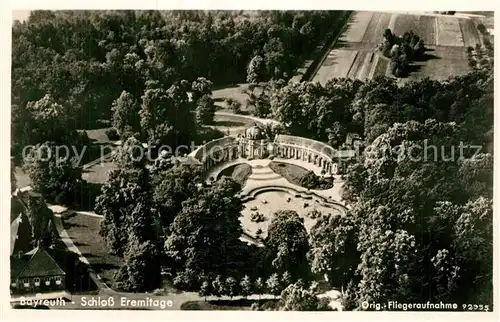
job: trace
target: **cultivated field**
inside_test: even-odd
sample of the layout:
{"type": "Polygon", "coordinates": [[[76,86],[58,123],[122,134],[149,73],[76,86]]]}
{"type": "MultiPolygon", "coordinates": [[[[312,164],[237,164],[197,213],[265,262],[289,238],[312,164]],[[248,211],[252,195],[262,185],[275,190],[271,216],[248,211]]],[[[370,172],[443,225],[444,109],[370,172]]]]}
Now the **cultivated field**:
{"type": "Polygon", "coordinates": [[[383,41],[383,31],[388,28],[395,34],[399,36],[408,31],[412,30],[423,39],[428,49],[426,61],[413,63],[409,77],[401,81],[428,77],[435,79],[445,79],[454,75],[464,74],[469,70],[466,52],[466,47],[471,46],[473,47],[481,41],[476,27],[477,17],[470,18],[466,15],[449,16],[439,14],[419,12],[371,12],[362,11],[353,13],[345,29],[312,80],[324,84],[330,79],[338,77],[346,77],[356,79],[369,79],[381,75],[391,76],[388,59],[381,56],[377,46],[383,41]]]}

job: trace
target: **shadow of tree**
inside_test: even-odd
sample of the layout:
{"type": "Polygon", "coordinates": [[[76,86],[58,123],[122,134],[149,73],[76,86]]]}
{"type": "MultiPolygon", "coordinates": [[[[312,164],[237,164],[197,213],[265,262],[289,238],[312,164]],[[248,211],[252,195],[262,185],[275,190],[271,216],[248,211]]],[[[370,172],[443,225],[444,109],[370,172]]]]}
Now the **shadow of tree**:
{"type": "Polygon", "coordinates": [[[79,211],[93,211],[95,206],[95,201],[97,197],[101,194],[101,188],[104,184],[96,183],[91,183],[86,181],[82,181],[77,192],[75,194],[75,204],[73,209],[79,211]]]}

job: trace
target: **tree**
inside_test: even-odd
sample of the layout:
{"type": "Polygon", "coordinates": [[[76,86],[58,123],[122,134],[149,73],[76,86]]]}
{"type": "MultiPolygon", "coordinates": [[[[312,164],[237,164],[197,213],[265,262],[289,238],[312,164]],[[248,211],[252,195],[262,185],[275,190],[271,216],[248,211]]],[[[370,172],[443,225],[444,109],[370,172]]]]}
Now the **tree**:
{"type": "Polygon", "coordinates": [[[208,296],[212,294],[212,286],[210,282],[205,277],[205,279],[202,283],[199,291],[199,295],[204,297],[205,303],[208,296]]]}
{"type": "Polygon", "coordinates": [[[310,238],[311,250],[310,252],[311,264],[312,273],[323,274],[328,278],[329,285],[340,285],[342,290],[354,276],[355,271],[359,261],[359,253],[356,251],[358,234],[356,221],[349,212],[345,217],[336,216],[330,215],[321,217],[312,228],[310,232],[310,238]]]}
{"type": "Polygon", "coordinates": [[[251,294],[252,289],[253,287],[250,277],[247,275],[246,275],[241,279],[240,284],[241,295],[245,297],[246,297],[251,294]]]}
{"type": "Polygon", "coordinates": [[[325,301],[319,298],[312,292],[303,288],[296,284],[291,284],[284,289],[281,293],[279,304],[280,310],[287,311],[332,311],[328,304],[328,301],[325,301]]]}
{"type": "Polygon", "coordinates": [[[260,299],[260,295],[265,291],[265,287],[264,280],[263,281],[262,277],[257,277],[254,284],[253,285],[254,292],[258,294],[259,296],[259,301],[260,299]]]}
{"type": "Polygon", "coordinates": [[[230,296],[231,300],[238,292],[238,284],[235,278],[233,277],[228,277],[224,282],[224,294],[230,296]]]}
{"type": "Polygon", "coordinates": [[[195,122],[192,112],[191,105],[188,100],[188,96],[187,91],[179,86],[175,85],[170,86],[167,90],[163,89],[158,82],[152,81],[147,83],[145,92],[142,98],[142,102],[140,114],[141,118],[141,128],[143,136],[153,146],[169,145],[172,148],[184,143],[188,144],[193,133],[195,133],[194,126],[195,122]]]}
{"type": "Polygon", "coordinates": [[[291,277],[291,282],[295,281],[299,278],[309,278],[310,270],[307,258],[307,254],[309,247],[306,231],[302,220],[295,211],[289,210],[282,210],[275,213],[272,221],[269,226],[268,233],[265,244],[269,251],[269,257],[272,261],[272,265],[276,272],[280,275],[287,271],[291,277]]]}
{"type": "Polygon", "coordinates": [[[11,158],[10,169],[10,179],[11,193],[13,193],[17,188],[17,179],[15,175],[15,167],[14,160],[15,159],[11,158]]]}
{"type": "Polygon", "coordinates": [[[26,105],[26,110],[29,116],[31,131],[32,144],[41,143],[48,141],[59,143],[67,144],[74,141],[76,133],[72,124],[73,123],[74,111],[68,107],[61,104],[50,94],[47,94],[37,101],[28,102],[26,105]]]}
{"type": "Polygon", "coordinates": [[[268,292],[276,296],[277,295],[281,292],[281,287],[279,279],[278,274],[274,273],[267,279],[266,284],[266,285],[268,292]]]}
{"type": "Polygon", "coordinates": [[[101,223],[101,233],[113,253],[123,256],[128,248],[129,238],[133,237],[137,238],[135,247],[140,248],[143,243],[150,240],[156,245],[157,230],[152,207],[151,190],[149,172],[145,166],[145,160],[136,155],[138,141],[132,137],[127,140],[117,151],[115,157],[118,167],[110,172],[108,180],[101,189],[101,195],[97,196],[95,209],[96,213],[103,215],[104,219],[101,223]]]}
{"type": "Polygon", "coordinates": [[[194,167],[183,165],[172,166],[165,169],[159,168],[153,168],[152,172],[153,200],[159,212],[160,220],[163,227],[167,228],[182,209],[182,203],[188,199],[196,197],[199,192],[198,185],[202,183],[200,170],[194,167]]]}
{"type": "Polygon", "coordinates": [[[209,80],[203,77],[198,77],[197,80],[193,81],[192,86],[191,84],[192,97],[192,101],[197,102],[202,98],[204,97],[208,97],[210,98],[212,94],[212,89],[213,83],[209,80]]]}
{"type": "Polygon", "coordinates": [[[47,206],[43,196],[31,192],[27,194],[26,215],[30,223],[31,229],[31,238],[32,246],[35,247],[41,244],[48,247],[54,244],[57,238],[57,232],[53,223],[53,213],[47,206]]]}
{"type": "Polygon", "coordinates": [[[263,59],[260,55],[255,55],[250,61],[247,68],[247,74],[246,81],[249,83],[253,84],[257,84],[263,80],[263,59]]]}
{"type": "Polygon", "coordinates": [[[287,270],[282,275],[281,281],[283,289],[290,285],[292,283],[291,281],[291,277],[287,270]]]}
{"type": "Polygon", "coordinates": [[[154,242],[150,241],[141,242],[141,238],[135,236],[129,238],[128,245],[124,255],[124,264],[120,269],[115,278],[118,283],[118,287],[126,291],[143,292],[153,290],[157,288],[161,285],[161,271],[157,246],[154,242]]]}
{"type": "Polygon", "coordinates": [[[139,119],[140,121],[139,112],[139,106],[134,98],[129,92],[123,91],[117,99],[113,103],[111,109],[112,114],[113,112],[112,123],[114,128],[118,130],[121,135],[128,133],[133,133],[139,130],[139,119]]]}
{"type": "Polygon", "coordinates": [[[217,275],[215,279],[212,282],[212,286],[213,294],[217,296],[218,297],[222,296],[224,293],[224,281],[221,275],[217,275]]]}
{"type": "Polygon", "coordinates": [[[226,99],[225,102],[227,106],[228,107],[234,112],[232,113],[239,114],[241,111],[241,103],[238,101],[230,97],[226,99]]]}
{"type": "Polygon", "coordinates": [[[237,194],[242,187],[230,178],[225,177],[215,183],[210,187],[204,188],[198,195],[190,198],[183,203],[181,212],[177,215],[170,226],[170,234],[165,243],[165,251],[170,260],[169,262],[174,269],[191,269],[200,275],[215,274],[226,275],[234,273],[245,265],[240,258],[242,243],[239,239],[242,233],[239,218],[243,203],[237,194]]]}
{"type": "Polygon", "coordinates": [[[198,125],[212,124],[214,120],[215,111],[215,107],[213,99],[208,95],[204,95],[198,100],[196,110],[196,118],[198,125]]]}
{"type": "Polygon", "coordinates": [[[64,156],[60,156],[63,150],[55,146],[51,141],[46,143],[37,145],[31,149],[28,155],[24,160],[24,168],[31,180],[33,188],[40,193],[50,202],[59,204],[72,205],[75,200],[75,196],[81,182],[81,169],[79,162],[76,158],[70,158],[71,151],[64,149],[64,156]]]}

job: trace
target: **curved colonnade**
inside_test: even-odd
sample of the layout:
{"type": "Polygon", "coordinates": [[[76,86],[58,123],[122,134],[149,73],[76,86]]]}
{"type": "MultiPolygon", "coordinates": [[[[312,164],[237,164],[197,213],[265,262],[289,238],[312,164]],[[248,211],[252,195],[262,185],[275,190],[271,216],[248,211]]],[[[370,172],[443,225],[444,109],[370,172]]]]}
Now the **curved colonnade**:
{"type": "Polygon", "coordinates": [[[324,143],[313,140],[295,136],[285,135],[277,135],[274,141],[258,140],[254,140],[243,137],[225,137],[214,140],[207,143],[189,154],[190,158],[195,160],[195,163],[200,165],[204,174],[213,167],[219,164],[240,158],[255,159],[273,155],[280,158],[301,160],[319,166],[324,174],[331,175],[337,174],[338,168],[338,163],[341,159],[353,156],[353,151],[339,151],[324,143]]]}

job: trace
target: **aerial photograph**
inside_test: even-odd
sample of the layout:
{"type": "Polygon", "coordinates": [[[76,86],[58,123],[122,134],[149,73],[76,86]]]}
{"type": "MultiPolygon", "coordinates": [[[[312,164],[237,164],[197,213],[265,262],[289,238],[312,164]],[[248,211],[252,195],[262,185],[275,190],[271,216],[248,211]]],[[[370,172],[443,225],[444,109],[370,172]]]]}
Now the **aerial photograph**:
{"type": "Polygon", "coordinates": [[[10,308],[15,309],[83,310],[330,311],[360,311],[493,312],[494,12],[490,11],[206,10],[31,10],[12,12],[10,183],[10,308]]]}

